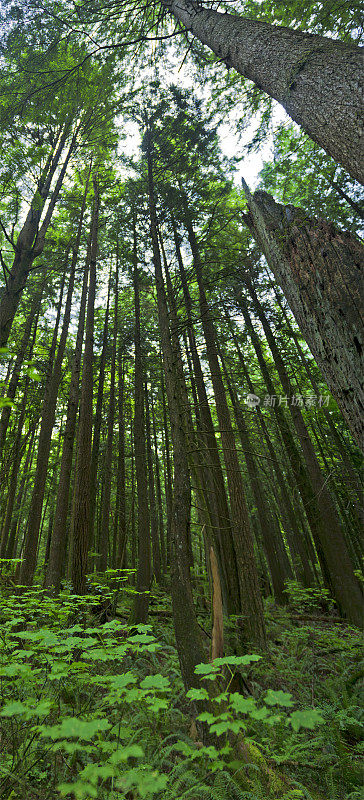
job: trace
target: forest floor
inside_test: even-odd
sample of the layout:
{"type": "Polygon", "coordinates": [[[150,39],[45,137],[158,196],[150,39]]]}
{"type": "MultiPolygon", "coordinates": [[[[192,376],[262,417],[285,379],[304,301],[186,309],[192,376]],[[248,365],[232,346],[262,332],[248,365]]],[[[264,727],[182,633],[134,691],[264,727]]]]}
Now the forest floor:
{"type": "MultiPolygon", "coordinates": [[[[209,664],[210,618],[208,603],[200,598],[199,621],[206,644],[206,665],[200,668],[201,688],[195,699],[202,699],[210,679],[218,680],[222,699],[207,721],[216,743],[203,745],[194,705],[184,692],[174,638],[170,600],[166,594],[156,590],[151,594],[150,625],[129,629],[126,624],[134,590],[125,588],[118,593],[117,616],[100,614],[100,594],[76,599],[65,591],[58,600],[48,598],[40,588],[18,595],[5,587],[1,597],[0,716],[0,798],[4,800],[54,800],[61,797],[74,800],[143,800],[260,800],[284,798],[288,800],[358,800],[363,797],[361,765],[364,737],[362,640],[359,632],[340,621],[306,596],[290,596],[290,604],[283,610],[269,600],[264,604],[270,645],[265,653],[238,652],[213,664],[209,664]],[[237,760],[229,744],[231,734],[244,736],[258,756],[249,763],[237,760]],[[269,777],[265,776],[262,764],[269,764],[269,777]]],[[[225,637],[233,641],[233,623],[228,623],[225,637]]],[[[92,591],[105,593],[105,587],[94,585],[92,591]]]]}

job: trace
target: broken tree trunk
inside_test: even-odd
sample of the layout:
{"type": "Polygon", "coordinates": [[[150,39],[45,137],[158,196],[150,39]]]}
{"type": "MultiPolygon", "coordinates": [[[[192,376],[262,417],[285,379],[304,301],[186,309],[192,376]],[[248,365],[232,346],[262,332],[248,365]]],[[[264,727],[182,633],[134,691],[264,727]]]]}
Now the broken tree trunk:
{"type": "Polygon", "coordinates": [[[258,190],[253,196],[243,181],[249,212],[244,218],[265,255],[266,259],[285,295],[302,333],[305,338],[330,389],[337,402],[358,445],[363,448],[364,391],[363,376],[363,312],[361,273],[364,263],[362,244],[350,233],[342,231],[323,219],[310,218],[302,210],[291,205],[284,206],[275,202],[269,194],[258,190]]]}

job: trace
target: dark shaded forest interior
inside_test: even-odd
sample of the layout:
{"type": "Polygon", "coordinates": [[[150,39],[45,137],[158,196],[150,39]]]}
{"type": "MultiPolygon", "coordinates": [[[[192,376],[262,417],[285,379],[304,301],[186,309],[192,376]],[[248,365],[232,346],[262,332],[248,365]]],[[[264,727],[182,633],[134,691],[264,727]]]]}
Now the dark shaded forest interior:
{"type": "Polygon", "coordinates": [[[363,81],[361,5],[357,0],[233,0],[150,0],[101,3],[97,0],[3,0],[0,17],[0,800],[363,800],[363,417],[363,81]]]}

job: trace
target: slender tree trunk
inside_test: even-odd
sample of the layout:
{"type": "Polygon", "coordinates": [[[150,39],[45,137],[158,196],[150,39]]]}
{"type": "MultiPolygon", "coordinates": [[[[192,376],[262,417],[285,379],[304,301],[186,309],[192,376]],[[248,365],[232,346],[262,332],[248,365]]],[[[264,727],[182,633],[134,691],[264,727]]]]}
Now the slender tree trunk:
{"type": "Polygon", "coordinates": [[[187,316],[187,332],[190,346],[197,391],[201,425],[205,440],[207,450],[208,460],[212,465],[212,486],[215,496],[218,528],[215,532],[216,546],[216,553],[220,567],[226,607],[228,613],[235,614],[239,612],[239,582],[236,565],[229,510],[218,448],[200,360],[196,344],[192,318],[192,304],[188,286],[187,278],[183,262],[178,234],[173,220],[175,244],[187,316]]]}
{"type": "Polygon", "coordinates": [[[158,532],[161,556],[161,566],[162,576],[164,576],[166,571],[166,546],[164,530],[164,522],[163,511],[162,494],[160,474],[160,468],[158,452],[158,446],[156,422],[153,398],[153,394],[151,392],[151,415],[155,460],[156,492],[158,508],[158,532]]]}
{"type": "Polygon", "coordinates": [[[230,379],[226,365],[220,349],[220,359],[223,367],[239,433],[252,491],[259,519],[262,540],[268,563],[274,596],[278,604],[284,605],[287,601],[287,596],[284,592],[285,588],[285,580],[293,578],[292,573],[286,559],[285,563],[280,555],[279,540],[281,536],[276,520],[270,510],[263,488],[254,455],[254,451],[246,422],[230,379]]]}
{"type": "Polygon", "coordinates": [[[191,495],[188,459],[188,447],[178,365],[178,355],[173,352],[168,316],[168,309],[163,277],[159,246],[153,175],[152,132],[148,126],[146,134],[150,225],[157,296],[158,316],[171,430],[173,449],[174,475],[172,507],[172,544],[171,587],[173,614],[177,648],[185,688],[197,687],[199,682],[194,670],[197,664],[203,660],[203,652],[201,636],[196,617],[191,586],[189,548],[191,495]]]}
{"type": "MultiPolygon", "coordinates": [[[[45,585],[49,588],[53,587],[55,593],[59,594],[63,568],[66,556],[67,524],[74,443],[76,428],[77,414],[79,403],[79,390],[82,354],[82,347],[84,334],[90,252],[89,247],[83,273],[83,281],[79,312],[75,349],[73,357],[67,414],[63,439],[63,444],[53,528],[50,546],[49,560],[47,565],[45,585]]],[[[80,219],[79,231],[81,234],[83,213],[80,219]]],[[[84,197],[84,206],[88,185],[86,185],[84,197]]],[[[77,253],[79,243],[77,238],[75,249],[77,253]]]]}
{"type": "MultiPolygon", "coordinates": [[[[23,363],[26,355],[32,328],[33,322],[36,330],[44,284],[43,282],[40,287],[36,287],[29,313],[26,319],[22,336],[10,379],[6,392],[6,397],[13,401],[15,398],[23,363]]],[[[5,406],[2,410],[0,418],[0,461],[11,413],[11,406],[5,406]]]]}
{"type": "Polygon", "coordinates": [[[118,463],[117,472],[116,505],[117,510],[116,519],[117,547],[117,568],[123,569],[126,565],[126,490],[125,467],[125,419],[124,396],[125,372],[123,357],[123,349],[120,342],[118,357],[118,463]]]}
{"type": "Polygon", "coordinates": [[[96,283],[96,269],[98,242],[99,194],[98,179],[95,175],[93,179],[94,197],[94,204],[91,227],[90,273],[85,332],[85,340],[81,392],[81,402],[77,445],[78,447],[75,481],[71,533],[72,552],[71,559],[71,580],[74,592],[80,594],[85,593],[86,583],[87,558],[89,545],[90,503],[90,471],[92,426],[93,384],[93,358],[94,314],[96,283]]]}
{"type": "Polygon", "coordinates": [[[134,336],[135,358],[134,413],[134,443],[138,514],[138,568],[136,578],[136,586],[137,592],[131,614],[131,622],[136,623],[145,623],[148,617],[150,584],[151,580],[151,554],[150,531],[150,518],[148,502],[145,415],[143,380],[144,376],[141,337],[140,288],[140,280],[138,266],[136,228],[135,213],[133,209],[133,273],[135,316],[135,331],[134,336]]]}
{"type": "MultiPolygon", "coordinates": [[[[300,564],[295,559],[295,565],[305,586],[313,586],[315,582],[306,551],[304,541],[304,533],[299,529],[297,509],[293,508],[291,498],[270,436],[266,424],[264,416],[258,404],[255,409],[263,435],[267,445],[269,454],[280,489],[282,502],[286,508],[288,524],[286,531],[289,541],[292,554],[299,554],[300,564]]],[[[225,308],[226,317],[233,339],[248,387],[250,393],[255,395],[255,389],[250,377],[243,355],[225,308]]]]}
{"type": "Polygon", "coordinates": [[[39,226],[44,206],[50,192],[51,183],[63,151],[69,130],[69,125],[65,125],[56,152],[44,183],[38,184],[38,188],[32,200],[31,205],[22,229],[14,246],[14,259],[7,283],[0,302],[0,347],[4,347],[7,342],[11,328],[33,261],[43,252],[46,232],[51,220],[52,215],[63,181],[71,155],[75,147],[78,129],[74,133],[47,210],[41,228],[39,226]]]}
{"type": "Polygon", "coordinates": [[[145,386],[145,408],[146,430],[147,463],[148,471],[148,486],[150,517],[150,524],[153,560],[153,569],[155,580],[159,586],[161,583],[161,562],[160,547],[158,533],[158,524],[156,502],[155,481],[154,477],[153,458],[151,431],[151,425],[149,399],[147,383],[145,386]]]}
{"type": "MultiPolygon", "coordinates": [[[[254,307],[263,326],[277,369],[283,389],[289,401],[288,405],[301,447],[309,478],[311,499],[316,507],[317,518],[315,524],[315,530],[317,537],[316,541],[322,550],[329,575],[330,582],[334,595],[339,607],[352,623],[360,626],[362,618],[362,597],[359,585],[353,571],[338,517],[331,497],[327,489],[315,452],[299,407],[292,404],[292,393],[289,379],[268,322],[250,281],[249,288],[253,297],[254,307]]],[[[242,306],[244,318],[248,312],[242,306]]]]}
{"type": "Polygon", "coordinates": [[[247,639],[265,646],[265,628],[262,602],[257,569],[255,560],[253,539],[249,521],[241,472],[232,425],[216,349],[215,331],[203,284],[202,267],[196,236],[190,219],[186,199],[185,201],[185,218],[199,289],[201,318],[206,344],[207,356],[209,363],[221,436],[221,441],[226,469],[230,500],[231,520],[240,586],[244,633],[247,639]]]}
{"type": "Polygon", "coordinates": [[[101,519],[100,552],[100,559],[99,568],[102,573],[107,570],[109,542],[110,516],[111,484],[112,474],[113,436],[115,409],[115,383],[116,361],[117,338],[118,322],[118,264],[117,262],[115,276],[115,297],[114,318],[113,341],[111,355],[110,384],[109,402],[107,424],[107,438],[105,458],[104,483],[104,492],[101,519]]]}
{"type": "Polygon", "coordinates": [[[31,585],[36,567],[36,555],[47,474],[49,457],[59,388],[61,380],[62,365],[67,339],[69,326],[76,267],[77,253],[73,253],[61,334],[53,371],[49,383],[46,388],[42,414],[42,419],[38,445],[37,462],[33,493],[29,511],[28,530],[24,545],[23,562],[20,574],[20,579],[23,584],[31,585]]]}
{"type": "Polygon", "coordinates": [[[14,451],[12,457],[12,465],[8,489],[6,511],[1,534],[0,558],[4,558],[7,551],[8,540],[13,514],[19,470],[20,465],[26,443],[26,437],[22,437],[22,432],[25,418],[27,403],[27,399],[29,384],[29,377],[27,376],[24,387],[20,412],[17,427],[14,451]]]}
{"type": "Polygon", "coordinates": [[[22,503],[26,491],[34,453],[36,428],[38,424],[34,424],[31,430],[29,443],[22,472],[22,476],[16,498],[9,534],[7,538],[6,547],[4,554],[2,552],[0,557],[4,557],[8,559],[12,558],[16,554],[18,525],[21,514],[22,503]]]}
{"type": "Polygon", "coordinates": [[[362,149],[362,50],[353,43],[346,43],[320,36],[212,10],[201,5],[193,0],[162,0],[165,6],[182,25],[207,46],[228,66],[234,69],[280,103],[292,119],[300,125],[306,133],[337,161],[358,181],[364,181],[362,149]]]}
{"type": "Polygon", "coordinates": [[[170,442],[167,413],[164,377],[162,373],[161,378],[161,392],[162,402],[163,424],[164,442],[163,459],[165,474],[164,480],[166,499],[167,521],[166,552],[166,561],[167,569],[171,564],[171,542],[172,520],[172,470],[170,448],[170,442]]]}
{"type": "MultiPolygon", "coordinates": [[[[104,394],[105,370],[107,357],[108,337],[109,314],[111,283],[111,271],[109,277],[107,303],[104,321],[101,352],[99,365],[97,373],[98,377],[98,382],[97,395],[92,444],[90,479],[90,499],[89,522],[90,528],[89,535],[90,547],[94,542],[94,548],[98,553],[98,535],[95,536],[95,522],[97,491],[97,479],[102,421],[102,414],[104,394]]],[[[99,552],[96,563],[97,569],[99,569],[99,564],[100,554],[99,552]]]]}
{"type": "Polygon", "coordinates": [[[250,213],[244,218],[264,253],[277,281],[282,288],[297,322],[330,389],[338,404],[359,447],[363,448],[364,393],[363,366],[364,337],[363,330],[364,312],[362,298],[364,289],[360,271],[364,263],[364,250],[362,245],[352,234],[338,230],[332,224],[320,219],[311,219],[299,208],[277,204],[266,192],[257,192],[252,196],[245,184],[245,189],[250,213]]]}

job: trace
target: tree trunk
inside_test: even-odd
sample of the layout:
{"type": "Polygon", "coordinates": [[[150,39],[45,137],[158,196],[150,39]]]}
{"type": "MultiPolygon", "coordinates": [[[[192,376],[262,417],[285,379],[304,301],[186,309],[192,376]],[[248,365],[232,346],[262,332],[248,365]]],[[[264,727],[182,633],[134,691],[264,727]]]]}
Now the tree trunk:
{"type": "Polygon", "coordinates": [[[360,270],[364,264],[363,245],[349,233],[343,232],[321,219],[311,219],[300,209],[275,203],[272,197],[264,192],[256,192],[253,197],[245,187],[250,213],[246,217],[247,224],[263,251],[278,283],[282,288],[297,322],[330,389],[338,404],[359,447],[363,448],[364,393],[363,368],[363,353],[364,343],[363,326],[364,314],[362,298],[363,288],[360,270]]]}
{"type": "Polygon", "coordinates": [[[107,438],[105,458],[104,483],[104,490],[101,520],[100,552],[99,571],[104,572],[107,570],[109,542],[110,514],[111,484],[112,474],[113,438],[113,434],[115,410],[115,383],[116,361],[117,336],[118,322],[118,264],[117,262],[115,276],[115,297],[114,318],[113,341],[111,355],[110,384],[109,402],[107,424],[107,438]]]}
{"type": "Polygon", "coordinates": [[[67,340],[71,309],[77,257],[77,252],[74,252],[72,260],[61,334],[53,371],[49,383],[46,388],[42,414],[42,419],[38,445],[37,461],[32,498],[29,511],[28,526],[28,532],[24,543],[23,562],[20,573],[20,581],[26,585],[31,585],[36,567],[36,556],[44,495],[45,490],[50,450],[59,388],[61,380],[62,364],[67,340]]]}
{"type": "Polygon", "coordinates": [[[224,480],[206,388],[196,343],[192,319],[192,304],[185,270],[183,262],[178,234],[173,221],[175,245],[185,303],[187,318],[187,332],[189,341],[198,397],[198,405],[202,432],[204,436],[208,459],[212,466],[212,487],[216,504],[217,530],[215,530],[216,552],[221,573],[224,598],[227,612],[233,614],[239,613],[239,585],[229,511],[224,480]]]}
{"type": "Polygon", "coordinates": [[[4,347],[7,343],[14,317],[16,313],[27,278],[33,262],[43,252],[46,232],[49,226],[54,208],[61,188],[68,164],[76,143],[77,129],[74,134],[63,164],[42,225],[39,230],[39,225],[46,200],[49,195],[52,179],[54,175],[66,141],[70,126],[65,125],[58,147],[44,183],[40,184],[32,200],[28,214],[14,246],[14,259],[7,283],[0,302],[0,347],[4,347]]]}
{"type": "Polygon", "coordinates": [[[266,640],[262,601],[255,558],[253,538],[249,521],[241,472],[228,405],[216,348],[215,331],[203,284],[202,267],[197,241],[189,215],[185,199],[185,218],[199,289],[201,318],[204,334],[219,423],[230,498],[231,520],[240,587],[244,633],[248,641],[252,641],[264,646],[266,640]]]}
{"type": "Polygon", "coordinates": [[[156,423],[153,398],[153,394],[151,392],[151,414],[155,460],[156,492],[158,507],[158,531],[161,556],[161,564],[162,576],[164,576],[166,571],[166,546],[164,530],[164,522],[163,511],[162,494],[160,474],[160,468],[158,452],[158,445],[156,423]]]}
{"type": "Polygon", "coordinates": [[[254,454],[253,445],[251,441],[248,428],[234,389],[231,382],[225,362],[220,351],[220,359],[223,367],[239,433],[248,474],[259,520],[263,546],[268,564],[274,596],[278,604],[284,605],[287,601],[287,596],[284,592],[285,588],[285,581],[293,577],[288,565],[288,557],[284,564],[280,554],[278,543],[281,534],[276,520],[271,512],[264,492],[254,454]]]}
{"type": "MultiPolygon", "coordinates": [[[[256,312],[261,322],[273,356],[284,392],[289,399],[288,404],[291,415],[302,450],[311,486],[311,501],[316,507],[315,542],[321,547],[329,575],[330,582],[336,600],[340,609],[352,623],[360,626],[362,619],[362,595],[350,561],[339,519],[331,497],[327,489],[325,479],[322,473],[308,432],[299,407],[292,404],[292,393],[289,379],[268,322],[252,286],[249,281],[249,289],[252,295],[256,312]]],[[[243,315],[247,313],[245,308],[243,315]]]]}
{"type": "Polygon", "coordinates": [[[90,503],[90,477],[92,422],[93,390],[93,358],[94,314],[96,283],[96,267],[98,243],[99,193],[98,179],[95,175],[93,179],[94,197],[94,205],[91,226],[90,272],[85,332],[85,341],[82,378],[81,399],[77,445],[78,445],[71,532],[72,553],[71,558],[71,580],[74,592],[80,594],[85,593],[86,584],[87,559],[89,544],[90,503]]]}
{"type": "Polygon", "coordinates": [[[152,131],[148,128],[146,134],[150,225],[157,296],[158,316],[171,430],[173,450],[174,474],[172,506],[172,528],[171,533],[172,543],[171,584],[173,615],[177,649],[185,688],[197,687],[199,683],[195,670],[196,665],[204,660],[201,636],[196,617],[191,585],[189,548],[191,495],[188,459],[188,446],[178,364],[178,354],[173,352],[159,246],[153,175],[152,145],[152,131]]]}
{"type": "MultiPolygon", "coordinates": [[[[30,310],[25,322],[23,333],[15,360],[10,380],[6,392],[6,397],[12,400],[15,398],[21,371],[28,347],[33,322],[35,319],[35,329],[36,329],[44,285],[44,281],[35,291],[30,310]]],[[[6,434],[11,414],[11,406],[5,406],[2,410],[0,418],[0,460],[5,440],[6,434]]]]}
{"type": "Polygon", "coordinates": [[[158,526],[156,502],[155,482],[154,477],[153,457],[151,433],[151,425],[149,401],[148,390],[147,384],[145,384],[145,407],[146,429],[147,467],[148,465],[148,486],[150,517],[150,525],[153,560],[153,571],[155,579],[159,586],[161,583],[161,562],[160,547],[158,533],[158,526]]]}
{"type": "MultiPolygon", "coordinates": [[[[97,373],[98,377],[96,407],[94,418],[91,459],[90,476],[90,483],[89,538],[90,547],[99,553],[96,559],[96,570],[98,569],[100,554],[98,551],[98,536],[95,530],[95,522],[97,491],[97,478],[100,446],[102,419],[102,414],[104,394],[105,371],[107,356],[108,336],[109,314],[111,283],[111,272],[109,276],[107,302],[103,329],[101,354],[97,373]]],[[[91,563],[95,563],[94,558],[91,563]]]]}
{"type": "Polygon", "coordinates": [[[362,51],[357,45],[266,23],[212,10],[202,6],[193,0],[162,0],[164,4],[188,31],[212,50],[227,67],[231,67],[281,104],[292,119],[300,125],[306,133],[337,161],[358,181],[364,181],[362,150],[362,51]]]}
{"type": "Polygon", "coordinates": [[[53,529],[50,546],[49,560],[47,566],[45,586],[49,588],[53,587],[54,593],[59,594],[64,562],[66,557],[67,523],[74,444],[76,428],[77,414],[79,403],[79,388],[81,368],[82,348],[84,334],[88,276],[89,268],[89,253],[85,261],[82,291],[80,304],[76,342],[73,357],[67,414],[63,440],[63,445],[53,529]]]}
{"type": "Polygon", "coordinates": [[[126,564],[126,499],[125,495],[126,491],[125,468],[125,423],[124,392],[125,374],[122,345],[120,343],[118,357],[118,459],[117,476],[116,499],[116,507],[117,511],[115,524],[117,539],[117,561],[115,566],[120,569],[125,568],[126,564]]]}
{"type": "Polygon", "coordinates": [[[145,417],[143,379],[143,363],[141,337],[140,288],[140,280],[138,266],[136,228],[135,213],[133,209],[133,275],[135,319],[134,345],[135,349],[134,420],[134,438],[135,468],[137,491],[138,521],[138,539],[139,549],[138,568],[136,578],[136,588],[137,592],[131,614],[130,621],[134,623],[146,623],[148,618],[149,596],[151,576],[150,519],[148,501],[146,452],[145,417]]]}

